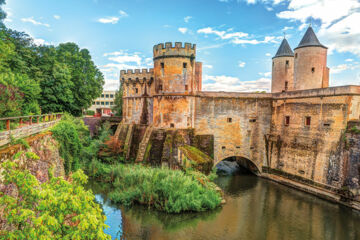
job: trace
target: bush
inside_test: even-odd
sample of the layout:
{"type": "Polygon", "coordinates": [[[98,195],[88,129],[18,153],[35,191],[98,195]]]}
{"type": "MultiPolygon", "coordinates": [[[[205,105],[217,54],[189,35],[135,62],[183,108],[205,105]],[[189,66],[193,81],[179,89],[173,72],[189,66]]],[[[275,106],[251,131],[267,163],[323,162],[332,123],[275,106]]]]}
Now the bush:
{"type": "Polygon", "coordinates": [[[15,163],[8,161],[2,164],[3,169],[2,176],[4,178],[6,186],[15,186],[19,196],[13,197],[0,192],[0,204],[3,210],[2,215],[6,222],[8,229],[4,229],[0,230],[0,238],[3,239],[101,239],[112,239],[103,230],[108,226],[104,223],[106,217],[102,215],[102,211],[98,204],[94,202],[95,196],[89,191],[84,190],[83,186],[87,181],[86,175],[80,170],[73,174],[70,183],[62,178],[52,178],[47,182],[40,184],[37,179],[26,170],[18,170],[15,163]]]}
{"type": "Polygon", "coordinates": [[[216,185],[210,181],[205,175],[198,172],[189,171],[185,173],[179,170],[175,170],[145,167],[140,165],[126,165],[122,164],[112,165],[107,165],[94,160],[90,166],[89,174],[101,180],[106,181],[111,183],[115,190],[109,194],[109,198],[114,202],[123,204],[127,206],[137,203],[155,207],[156,209],[170,213],[178,213],[184,211],[203,211],[213,209],[220,205],[221,201],[221,196],[216,190],[216,185]]]}
{"type": "Polygon", "coordinates": [[[94,115],[95,113],[95,111],[91,110],[86,110],[85,113],[85,115],[94,115]]]}

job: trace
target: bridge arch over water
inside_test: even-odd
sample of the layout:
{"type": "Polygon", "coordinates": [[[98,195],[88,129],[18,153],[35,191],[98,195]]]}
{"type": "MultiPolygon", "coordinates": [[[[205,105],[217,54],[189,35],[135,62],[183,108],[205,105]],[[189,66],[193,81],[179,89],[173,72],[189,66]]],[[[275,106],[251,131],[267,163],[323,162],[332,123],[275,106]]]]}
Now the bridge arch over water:
{"type": "Polygon", "coordinates": [[[215,162],[214,164],[215,168],[220,162],[225,161],[236,161],[239,166],[258,176],[261,175],[260,166],[259,166],[253,161],[248,158],[241,156],[231,155],[224,158],[219,161],[215,162]]]}

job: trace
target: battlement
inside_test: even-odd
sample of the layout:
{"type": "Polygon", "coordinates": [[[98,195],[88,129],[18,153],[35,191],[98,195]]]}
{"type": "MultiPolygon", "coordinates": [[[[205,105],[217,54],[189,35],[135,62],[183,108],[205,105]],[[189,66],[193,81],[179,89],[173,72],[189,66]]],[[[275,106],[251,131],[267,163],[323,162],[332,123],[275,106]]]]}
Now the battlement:
{"type": "Polygon", "coordinates": [[[120,73],[120,81],[123,82],[129,83],[130,82],[137,82],[135,81],[141,82],[148,81],[153,78],[154,73],[154,69],[152,68],[150,69],[136,69],[132,70],[132,69],[125,70],[121,70],[120,73]]]}
{"type": "Polygon", "coordinates": [[[165,44],[163,43],[158,44],[153,46],[153,54],[154,60],[158,58],[167,57],[188,57],[195,58],[196,54],[196,44],[176,42],[174,44],[170,42],[166,42],[165,44]]]}

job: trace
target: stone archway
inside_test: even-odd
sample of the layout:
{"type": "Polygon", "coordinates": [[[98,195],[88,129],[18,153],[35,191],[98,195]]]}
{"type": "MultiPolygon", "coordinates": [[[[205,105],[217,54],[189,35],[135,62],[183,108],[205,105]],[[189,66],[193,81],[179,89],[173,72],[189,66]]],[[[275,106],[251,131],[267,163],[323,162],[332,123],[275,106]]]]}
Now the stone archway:
{"type": "Polygon", "coordinates": [[[247,169],[250,172],[258,176],[262,175],[261,174],[260,168],[252,161],[250,159],[240,156],[230,156],[225,158],[224,158],[220,161],[216,162],[215,167],[221,162],[224,161],[236,161],[237,164],[243,168],[247,169]]]}

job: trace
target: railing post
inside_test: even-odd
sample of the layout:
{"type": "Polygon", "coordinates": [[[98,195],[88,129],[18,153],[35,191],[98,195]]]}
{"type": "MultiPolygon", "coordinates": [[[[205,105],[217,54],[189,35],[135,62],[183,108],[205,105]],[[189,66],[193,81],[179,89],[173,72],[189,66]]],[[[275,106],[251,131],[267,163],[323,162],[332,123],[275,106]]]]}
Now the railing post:
{"type": "Polygon", "coordinates": [[[23,122],[21,117],[19,120],[19,122],[20,128],[23,122]]]}
{"type": "Polygon", "coordinates": [[[10,119],[7,119],[6,122],[6,128],[8,132],[10,129],[10,119]]]}
{"type": "Polygon", "coordinates": [[[37,124],[41,123],[40,122],[40,116],[37,116],[37,124]]]}
{"type": "Polygon", "coordinates": [[[29,122],[30,120],[29,125],[32,125],[32,118],[34,117],[30,117],[29,120],[29,122]]]}
{"type": "Polygon", "coordinates": [[[45,118],[46,116],[44,114],[43,118],[43,122],[45,122],[45,118]]]}

